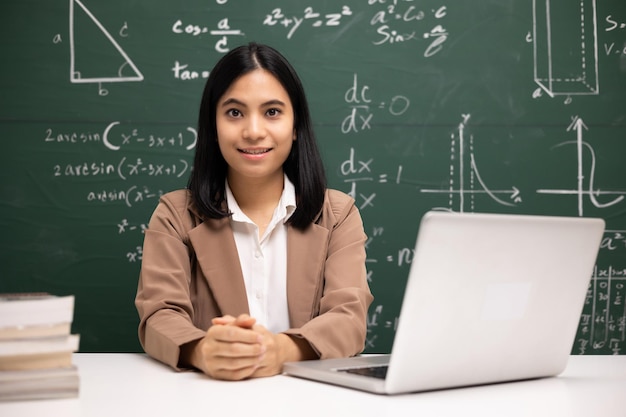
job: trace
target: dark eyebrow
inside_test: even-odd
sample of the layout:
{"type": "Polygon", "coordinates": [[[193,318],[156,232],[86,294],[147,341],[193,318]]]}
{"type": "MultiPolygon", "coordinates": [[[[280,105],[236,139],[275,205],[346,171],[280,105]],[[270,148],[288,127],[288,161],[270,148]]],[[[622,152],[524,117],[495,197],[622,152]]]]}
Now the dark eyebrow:
{"type": "Polygon", "coordinates": [[[276,99],[269,100],[269,101],[262,104],[265,106],[275,105],[280,106],[286,106],[286,104],[280,100],[276,99]]]}
{"type": "MultiPolygon", "coordinates": [[[[235,98],[230,98],[226,100],[221,104],[222,107],[227,106],[234,104],[239,106],[246,107],[244,103],[239,100],[235,98]]],[[[270,106],[274,105],[281,106],[286,106],[284,102],[280,100],[276,99],[273,99],[263,103],[263,106],[270,106]]]]}
{"type": "Polygon", "coordinates": [[[245,106],[244,103],[234,98],[230,98],[226,100],[220,105],[223,107],[233,104],[241,106],[245,106]]]}

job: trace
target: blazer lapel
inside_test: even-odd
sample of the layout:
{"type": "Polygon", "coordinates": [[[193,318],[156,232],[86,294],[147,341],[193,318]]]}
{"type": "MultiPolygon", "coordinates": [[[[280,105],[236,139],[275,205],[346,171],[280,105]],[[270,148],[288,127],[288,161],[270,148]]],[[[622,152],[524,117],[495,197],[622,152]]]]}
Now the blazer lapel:
{"type": "MultiPolygon", "coordinates": [[[[206,279],[221,312],[235,316],[244,313],[249,314],[249,309],[245,286],[232,230],[228,219],[221,220],[208,220],[189,231],[189,237],[196,254],[199,266],[206,279]]],[[[300,327],[318,313],[318,305],[323,289],[323,276],[329,230],[313,223],[306,231],[301,231],[289,226],[287,236],[287,295],[291,327],[300,327]]]]}
{"type": "Polygon", "coordinates": [[[300,327],[318,313],[318,302],[323,290],[323,276],[329,230],[316,224],[313,224],[303,232],[289,226],[287,237],[287,290],[288,306],[291,327],[295,328],[300,327]]]}
{"type": "Polygon", "coordinates": [[[243,276],[231,226],[228,219],[217,220],[209,219],[190,231],[188,236],[195,251],[199,267],[205,277],[222,314],[229,314],[235,316],[244,313],[249,314],[249,309],[243,276]]]}

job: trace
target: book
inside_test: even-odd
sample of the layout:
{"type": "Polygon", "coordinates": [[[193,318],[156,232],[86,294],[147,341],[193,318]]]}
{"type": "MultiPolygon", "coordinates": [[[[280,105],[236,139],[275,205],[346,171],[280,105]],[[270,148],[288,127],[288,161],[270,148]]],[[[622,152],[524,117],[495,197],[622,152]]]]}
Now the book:
{"type": "Polygon", "coordinates": [[[17,401],[41,399],[66,398],[77,397],[79,394],[80,383],[79,374],[75,365],[67,367],[41,370],[4,371],[0,371],[0,401],[17,401]]]}
{"type": "Polygon", "coordinates": [[[78,369],[72,364],[72,354],[79,350],[80,335],[70,334],[74,310],[74,296],[56,296],[46,293],[20,293],[18,294],[0,294],[0,401],[8,401],[68,397],[78,397],[79,383],[78,369]]]}
{"type": "Polygon", "coordinates": [[[62,324],[72,323],[74,311],[74,296],[57,296],[46,293],[19,293],[15,294],[0,294],[0,335],[4,332],[13,332],[23,329],[30,330],[35,333],[43,331],[47,327],[62,324]]]}
{"type": "Polygon", "coordinates": [[[72,354],[78,350],[80,337],[77,335],[61,336],[38,338],[4,340],[0,342],[0,371],[35,369],[41,369],[65,367],[72,365],[72,354]]]}
{"type": "Polygon", "coordinates": [[[58,323],[54,324],[30,326],[8,327],[0,328],[0,343],[4,340],[19,339],[61,336],[70,334],[71,328],[71,323],[67,322],[68,323],[58,323]]]}

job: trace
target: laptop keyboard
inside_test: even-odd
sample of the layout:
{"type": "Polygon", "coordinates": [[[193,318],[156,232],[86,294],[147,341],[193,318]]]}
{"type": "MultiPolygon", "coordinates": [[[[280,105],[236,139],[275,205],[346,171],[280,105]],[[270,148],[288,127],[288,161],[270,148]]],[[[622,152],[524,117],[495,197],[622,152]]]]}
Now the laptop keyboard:
{"type": "Polygon", "coordinates": [[[338,369],[338,371],[351,373],[360,375],[382,379],[385,379],[387,373],[388,365],[377,365],[379,366],[374,366],[354,368],[350,368],[338,369]]]}

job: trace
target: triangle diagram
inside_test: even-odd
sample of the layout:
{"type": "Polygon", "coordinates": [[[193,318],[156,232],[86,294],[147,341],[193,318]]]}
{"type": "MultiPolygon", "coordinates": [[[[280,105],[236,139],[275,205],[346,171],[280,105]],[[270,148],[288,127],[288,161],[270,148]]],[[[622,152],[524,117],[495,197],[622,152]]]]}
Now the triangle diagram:
{"type": "Polygon", "coordinates": [[[70,0],[69,32],[70,40],[70,82],[75,83],[103,83],[141,81],[145,78],[127,54],[100,22],[83,4],[80,0],[70,0]]]}

